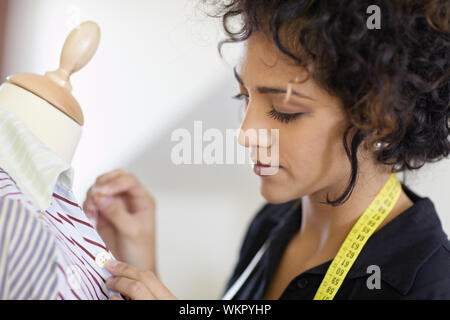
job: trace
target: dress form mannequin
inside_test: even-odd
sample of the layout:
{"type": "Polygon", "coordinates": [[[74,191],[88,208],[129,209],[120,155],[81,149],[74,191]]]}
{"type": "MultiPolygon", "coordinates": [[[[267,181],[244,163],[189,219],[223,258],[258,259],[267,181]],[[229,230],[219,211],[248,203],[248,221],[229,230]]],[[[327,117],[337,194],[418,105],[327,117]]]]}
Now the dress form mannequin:
{"type": "Polygon", "coordinates": [[[88,21],[83,23],[71,32],[66,40],[62,51],[59,69],[53,72],[47,72],[44,76],[27,73],[18,74],[8,77],[6,82],[0,86],[0,108],[5,108],[14,113],[42,143],[68,163],[71,163],[81,136],[84,120],[82,111],[78,103],[71,94],[72,89],[69,77],[88,63],[97,50],[100,38],[100,29],[96,23],[88,21]]]}
{"type": "Polygon", "coordinates": [[[0,267],[0,300],[40,300],[44,299],[73,300],[103,300],[118,294],[108,289],[104,280],[112,275],[104,267],[104,263],[114,257],[82,209],[72,191],[73,173],[71,162],[80,138],[84,122],[81,108],[70,92],[71,88],[69,77],[89,62],[98,46],[101,31],[94,22],[85,22],[71,32],[63,47],[59,69],[44,76],[26,73],[8,77],[7,82],[0,86],[0,267]]]}

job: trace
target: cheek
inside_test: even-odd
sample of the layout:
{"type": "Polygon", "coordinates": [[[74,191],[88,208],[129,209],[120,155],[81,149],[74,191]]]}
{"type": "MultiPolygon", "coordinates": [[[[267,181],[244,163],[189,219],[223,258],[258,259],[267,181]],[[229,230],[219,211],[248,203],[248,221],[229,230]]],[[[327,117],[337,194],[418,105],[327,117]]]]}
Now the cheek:
{"type": "Polygon", "coordinates": [[[297,130],[292,130],[288,135],[284,136],[280,139],[280,152],[281,156],[286,162],[290,174],[297,179],[310,180],[315,180],[325,176],[332,176],[334,171],[342,171],[348,162],[343,145],[342,133],[334,128],[319,125],[314,129],[305,130],[301,129],[297,130]]]}
{"type": "Polygon", "coordinates": [[[291,172],[294,176],[307,174],[309,175],[313,174],[322,167],[321,163],[324,161],[324,157],[327,153],[326,152],[325,142],[322,138],[314,137],[314,139],[306,135],[302,135],[290,143],[290,147],[287,143],[285,151],[287,155],[289,168],[291,172]]]}

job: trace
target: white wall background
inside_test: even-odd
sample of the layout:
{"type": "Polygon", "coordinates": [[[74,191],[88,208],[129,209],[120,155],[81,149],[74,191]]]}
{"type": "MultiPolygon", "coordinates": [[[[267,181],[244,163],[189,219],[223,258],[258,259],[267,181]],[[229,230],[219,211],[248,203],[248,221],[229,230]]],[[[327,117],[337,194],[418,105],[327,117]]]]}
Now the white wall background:
{"type": "MultiPolygon", "coordinates": [[[[170,141],[170,133],[177,128],[186,128],[192,132],[194,120],[203,120],[204,131],[209,127],[224,129],[239,127],[238,104],[229,98],[238,91],[231,73],[232,59],[225,63],[217,54],[216,45],[221,36],[219,22],[204,16],[198,8],[198,0],[173,0],[167,1],[145,0],[9,0],[5,59],[2,66],[2,82],[6,75],[21,72],[43,73],[57,68],[61,48],[68,33],[83,20],[94,20],[101,26],[102,34],[99,50],[89,65],[72,77],[73,93],[82,106],[86,121],[84,132],[73,163],[75,170],[75,192],[81,204],[84,200],[86,191],[98,175],[119,167],[136,174],[156,197],[158,204],[158,263],[162,279],[178,297],[188,299],[214,299],[219,297],[235,262],[240,244],[248,223],[264,201],[258,192],[258,182],[248,166],[174,166],[170,160],[170,150],[175,143],[170,141]]],[[[448,159],[422,169],[419,173],[408,176],[408,185],[421,195],[430,197],[434,201],[446,230],[450,233],[450,207],[448,181],[450,177],[450,163],[448,159]]]]}

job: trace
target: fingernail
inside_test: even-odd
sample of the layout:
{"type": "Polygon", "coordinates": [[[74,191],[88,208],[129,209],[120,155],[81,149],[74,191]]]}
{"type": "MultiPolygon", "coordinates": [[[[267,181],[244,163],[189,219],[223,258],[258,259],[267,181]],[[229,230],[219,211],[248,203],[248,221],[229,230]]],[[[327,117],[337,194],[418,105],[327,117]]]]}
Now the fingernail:
{"type": "Polygon", "coordinates": [[[93,187],[93,192],[95,193],[104,194],[108,194],[111,190],[110,186],[106,185],[99,186],[97,185],[93,187]]]}
{"type": "Polygon", "coordinates": [[[105,263],[105,267],[110,270],[114,270],[118,263],[116,260],[109,260],[105,263]]]}
{"type": "Polygon", "coordinates": [[[112,201],[112,197],[105,196],[101,195],[99,195],[95,198],[96,200],[96,202],[100,210],[102,210],[109,206],[110,205],[112,201]]]}
{"type": "Polygon", "coordinates": [[[89,213],[94,213],[96,208],[92,203],[89,203],[87,206],[87,211],[91,212],[89,213]]]}
{"type": "Polygon", "coordinates": [[[102,210],[106,208],[111,204],[113,199],[109,197],[108,198],[104,198],[106,199],[101,203],[100,208],[101,210],[102,208],[102,210]]]}

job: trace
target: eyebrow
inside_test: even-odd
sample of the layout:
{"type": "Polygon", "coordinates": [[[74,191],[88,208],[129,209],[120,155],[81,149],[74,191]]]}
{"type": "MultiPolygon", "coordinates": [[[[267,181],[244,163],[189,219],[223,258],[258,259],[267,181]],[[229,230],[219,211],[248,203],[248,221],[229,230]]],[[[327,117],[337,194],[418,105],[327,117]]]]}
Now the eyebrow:
{"type": "MultiPolygon", "coordinates": [[[[264,94],[268,94],[272,93],[273,94],[286,94],[287,92],[286,90],[278,87],[277,87],[258,86],[257,89],[259,93],[264,94]]],[[[234,76],[240,85],[244,86],[244,83],[241,76],[240,76],[237,71],[235,66],[233,69],[234,76]]],[[[292,94],[301,98],[305,98],[313,101],[315,100],[310,97],[305,95],[298,92],[299,91],[292,90],[292,94]]]]}

